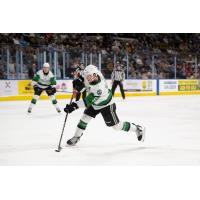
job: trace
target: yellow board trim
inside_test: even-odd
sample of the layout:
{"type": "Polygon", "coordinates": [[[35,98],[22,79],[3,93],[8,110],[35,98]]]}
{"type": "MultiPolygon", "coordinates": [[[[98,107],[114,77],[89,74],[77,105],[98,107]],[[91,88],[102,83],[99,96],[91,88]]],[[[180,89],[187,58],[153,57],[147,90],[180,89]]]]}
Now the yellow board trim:
{"type": "MultiPolygon", "coordinates": [[[[0,101],[9,101],[24,100],[31,100],[32,98],[32,96],[30,95],[22,95],[18,96],[14,96],[0,97],[0,101]]],[[[68,94],[64,95],[56,95],[56,98],[59,99],[66,99],[71,98],[71,95],[73,94],[68,94]]],[[[41,97],[40,95],[40,100],[46,100],[50,98],[48,96],[42,95],[41,97]]]]}
{"type": "MultiPolygon", "coordinates": [[[[18,96],[14,96],[0,97],[0,101],[8,101],[25,100],[30,100],[32,99],[32,95],[20,95],[18,96]]],[[[181,91],[177,92],[160,92],[160,95],[191,95],[200,94],[200,91],[181,91]]],[[[126,97],[143,96],[156,96],[156,93],[154,92],[150,92],[152,93],[125,93],[126,97]]],[[[70,99],[72,94],[59,94],[61,95],[56,95],[56,99],[70,99]]],[[[40,100],[45,100],[49,99],[48,96],[44,95],[41,95],[40,98],[40,100]]],[[[121,97],[121,94],[119,93],[115,93],[114,97],[121,97]]]]}
{"type": "MultiPolygon", "coordinates": [[[[150,92],[152,93],[125,93],[126,98],[127,97],[138,96],[156,96],[156,93],[154,92],[150,92]]],[[[122,93],[115,93],[114,97],[122,97],[121,94],[122,93]]]]}
{"type": "MultiPolygon", "coordinates": [[[[18,96],[14,96],[0,97],[0,101],[8,101],[25,100],[30,100],[32,99],[32,95],[20,95],[18,96]]],[[[125,93],[126,97],[137,96],[154,96],[157,94],[152,92],[153,93],[125,93]]],[[[56,95],[56,99],[70,99],[72,94],[62,94],[60,95],[56,95]]],[[[41,95],[40,98],[40,100],[45,100],[49,99],[48,96],[44,95],[41,95]]],[[[119,93],[115,93],[114,97],[121,97],[121,94],[119,93]]]]}
{"type": "Polygon", "coordinates": [[[200,91],[180,91],[176,92],[160,92],[160,95],[191,95],[200,94],[200,91]]]}

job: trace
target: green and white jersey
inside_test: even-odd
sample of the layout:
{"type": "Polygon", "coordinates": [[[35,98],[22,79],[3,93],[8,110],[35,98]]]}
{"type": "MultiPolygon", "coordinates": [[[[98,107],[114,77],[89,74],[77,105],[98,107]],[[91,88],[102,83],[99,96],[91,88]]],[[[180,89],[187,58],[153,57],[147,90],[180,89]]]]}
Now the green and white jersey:
{"type": "Polygon", "coordinates": [[[83,101],[84,101],[85,107],[88,107],[92,105],[95,110],[98,110],[107,106],[111,104],[112,98],[112,93],[110,89],[109,89],[106,81],[100,71],[98,74],[99,80],[97,83],[93,84],[89,84],[87,80],[85,78],[85,85],[88,95],[83,101]]]}
{"type": "Polygon", "coordinates": [[[44,89],[52,85],[56,85],[56,81],[54,76],[52,72],[50,70],[49,72],[46,76],[43,71],[44,70],[39,70],[34,77],[32,83],[33,86],[36,85],[41,88],[44,89]]]}

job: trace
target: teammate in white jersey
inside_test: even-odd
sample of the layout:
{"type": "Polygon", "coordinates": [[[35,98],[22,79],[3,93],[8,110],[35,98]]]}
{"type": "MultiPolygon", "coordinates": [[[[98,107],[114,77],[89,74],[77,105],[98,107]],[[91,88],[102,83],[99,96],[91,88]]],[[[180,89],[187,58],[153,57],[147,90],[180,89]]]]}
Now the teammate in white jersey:
{"type": "Polygon", "coordinates": [[[43,65],[43,69],[38,71],[34,77],[31,83],[34,89],[34,95],[32,98],[31,103],[28,109],[28,112],[31,113],[33,107],[36,103],[39,98],[39,97],[44,90],[50,98],[58,113],[62,112],[61,111],[57,104],[57,101],[55,97],[56,90],[55,85],[56,87],[56,82],[55,78],[53,74],[49,69],[49,63],[44,63],[43,65]]]}
{"type": "Polygon", "coordinates": [[[65,112],[70,113],[79,108],[85,107],[85,111],[78,124],[75,133],[74,137],[67,141],[67,145],[75,145],[80,139],[87,126],[88,123],[100,113],[103,117],[105,122],[108,127],[111,127],[116,130],[120,130],[128,132],[135,132],[138,140],[140,141],[144,141],[145,132],[145,128],[139,125],[125,121],[124,122],[120,121],[116,113],[116,104],[112,100],[112,93],[107,84],[101,72],[93,65],[90,65],[85,68],[84,73],[85,86],[88,94],[85,99],[69,104],[67,104],[64,110],[65,112]]]}

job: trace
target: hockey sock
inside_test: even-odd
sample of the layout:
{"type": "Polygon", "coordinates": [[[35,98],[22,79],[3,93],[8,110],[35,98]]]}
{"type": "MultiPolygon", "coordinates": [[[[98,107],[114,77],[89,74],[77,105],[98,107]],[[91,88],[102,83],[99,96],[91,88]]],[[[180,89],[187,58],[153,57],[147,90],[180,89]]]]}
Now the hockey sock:
{"type": "Polygon", "coordinates": [[[81,137],[82,134],[84,130],[77,127],[75,133],[75,135],[73,136],[77,137],[81,137]]]}
{"type": "Polygon", "coordinates": [[[80,137],[84,131],[86,129],[87,125],[92,118],[93,117],[87,116],[89,115],[84,114],[80,120],[77,126],[75,134],[76,137],[80,137]]]}
{"type": "Polygon", "coordinates": [[[79,129],[85,130],[87,126],[87,123],[81,120],[80,120],[77,126],[79,129]]]}
{"type": "Polygon", "coordinates": [[[56,101],[55,95],[51,95],[50,98],[52,102],[53,105],[56,105],[57,103],[57,99],[56,101]]]}
{"type": "Polygon", "coordinates": [[[50,98],[52,102],[52,104],[56,107],[54,108],[59,109],[58,104],[57,106],[57,101],[55,97],[55,95],[51,95],[50,98]]]}
{"type": "Polygon", "coordinates": [[[118,131],[121,130],[127,132],[131,131],[132,132],[136,132],[136,128],[137,130],[136,126],[129,122],[122,122],[120,121],[119,123],[113,126],[114,129],[118,131]]]}
{"type": "Polygon", "coordinates": [[[34,95],[31,101],[31,103],[29,107],[32,108],[33,108],[33,106],[38,102],[36,101],[40,98],[39,97],[38,95],[34,95]]]}

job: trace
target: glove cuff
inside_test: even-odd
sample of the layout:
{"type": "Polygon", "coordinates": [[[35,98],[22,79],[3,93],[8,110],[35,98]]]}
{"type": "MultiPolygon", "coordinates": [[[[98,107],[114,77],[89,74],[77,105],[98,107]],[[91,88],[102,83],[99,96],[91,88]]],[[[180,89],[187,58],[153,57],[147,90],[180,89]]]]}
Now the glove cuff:
{"type": "Polygon", "coordinates": [[[75,107],[77,110],[79,108],[77,104],[78,103],[73,102],[72,104],[74,108],[75,107]]]}

